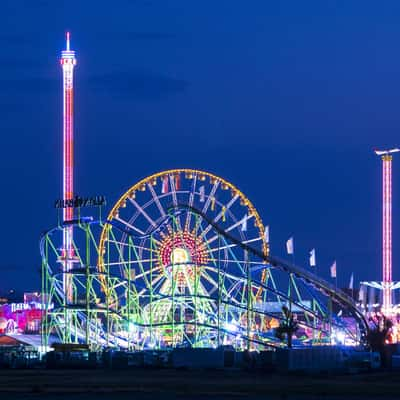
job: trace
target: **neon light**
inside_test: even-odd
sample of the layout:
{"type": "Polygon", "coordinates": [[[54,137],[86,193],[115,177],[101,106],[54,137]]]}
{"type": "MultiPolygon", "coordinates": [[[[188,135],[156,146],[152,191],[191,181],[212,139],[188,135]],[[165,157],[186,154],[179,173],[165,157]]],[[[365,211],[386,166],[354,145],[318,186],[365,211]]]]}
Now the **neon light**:
{"type": "Polygon", "coordinates": [[[45,310],[45,309],[49,310],[54,309],[54,304],[52,303],[48,305],[40,303],[41,302],[31,302],[29,303],[11,303],[11,312],[14,313],[19,311],[34,310],[45,310]]]}
{"type": "MultiPolygon", "coordinates": [[[[73,163],[74,159],[73,154],[73,70],[76,63],[75,52],[70,49],[70,33],[66,32],[66,50],[62,51],[60,62],[63,70],[63,200],[66,201],[72,200],[74,195],[73,182],[73,163]]],[[[73,243],[73,232],[72,227],[66,227],[63,233],[63,249],[62,254],[64,271],[68,271],[72,269],[72,263],[74,258],[73,243]]],[[[64,273],[63,286],[67,301],[71,302],[72,298],[71,277],[64,273]]],[[[73,219],[74,213],[73,208],[63,208],[63,220],[68,221],[73,219]]]]}
{"type": "Polygon", "coordinates": [[[382,255],[383,259],[383,310],[388,311],[392,308],[391,292],[392,272],[392,170],[391,168],[392,156],[388,155],[382,156],[383,166],[383,206],[382,210],[383,214],[383,251],[382,255]]]}
{"type": "Polygon", "coordinates": [[[189,262],[190,260],[189,254],[188,254],[187,250],[179,247],[172,250],[171,259],[171,264],[184,264],[189,262]]]}

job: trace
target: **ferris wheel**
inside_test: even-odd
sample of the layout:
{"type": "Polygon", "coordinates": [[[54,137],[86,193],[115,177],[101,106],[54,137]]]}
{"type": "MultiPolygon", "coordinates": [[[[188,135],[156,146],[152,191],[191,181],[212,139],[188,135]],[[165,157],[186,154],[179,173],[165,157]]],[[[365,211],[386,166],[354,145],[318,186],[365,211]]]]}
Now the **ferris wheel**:
{"type": "Polygon", "coordinates": [[[132,343],[140,343],[142,347],[195,346],[216,346],[236,341],[236,345],[241,346],[243,341],[249,339],[251,326],[262,322],[254,319],[253,305],[267,294],[262,288],[248,281],[266,281],[265,269],[251,268],[261,263],[236,243],[221,235],[217,227],[242,243],[250,244],[267,255],[268,250],[263,223],[254,206],[242,192],[226,180],[207,172],[189,169],[176,169],[158,173],[142,180],[130,188],[118,201],[110,212],[100,238],[98,268],[108,276],[103,282],[107,305],[116,317],[114,330],[126,335],[132,343]]]}

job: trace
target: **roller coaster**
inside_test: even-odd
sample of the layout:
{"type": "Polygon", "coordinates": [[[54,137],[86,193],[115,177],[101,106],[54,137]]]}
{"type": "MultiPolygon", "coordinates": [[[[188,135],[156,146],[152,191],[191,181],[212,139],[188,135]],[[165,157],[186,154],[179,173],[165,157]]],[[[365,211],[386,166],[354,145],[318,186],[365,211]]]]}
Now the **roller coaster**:
{"type": "Polygon", "coordinates": [[[116,203],[104,221],[83,217],[64,222],[43,234],[40,243],[42,262],[42,289],[46,312],[43,327],[43,343],[47,344],[51,335],[56,335],[62,343],[87,343],[93,348],[116,347],[134,350],[182,347],[217,347],[225,345],[251,350],[291,346],[305,346],[338,343],[363,344],[368,331],[368,324],[352,299],[333,285],[304,268],[270,255],[269,241],[259,214],[248,198],[234,186],[222,178],[203,171],[187,169],[176,169],[162,172],[146,178],[131,187],[116,203]],[[74,234],[74,252],[73,269],[66,270],[61,246],[64,229],[72,227],[74,234]],[[66,296],[65,281],[69,282],[71,296],[66,296]]]}

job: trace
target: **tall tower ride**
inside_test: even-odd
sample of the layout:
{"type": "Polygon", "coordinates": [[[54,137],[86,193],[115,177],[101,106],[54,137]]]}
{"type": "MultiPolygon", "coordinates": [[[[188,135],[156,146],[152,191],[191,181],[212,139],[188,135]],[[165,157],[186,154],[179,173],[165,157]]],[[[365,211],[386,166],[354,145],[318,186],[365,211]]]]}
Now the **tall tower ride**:
{"type": "MultiPolygon", "coordinates": [[[[77,62],[74,51],[70,49],[70,33],[66,32],[66,49],[62,51],[61,56],[60,63],[62,67],[63,75],[63,194],[64,206],[68,205],[65,200],[72,200],[74,196],[73,178],[74,170],[73,123],[73,76],[74,68],[77,62]]],[[[74,259],[73,240],[73,231],[72,227],[65,227],[63,233],[63,260],[64,272],[72,269],[74,259]]],[[[72,297],[72,292],[70,275],[64,273],[63,286],[67,301],[71,303],[72,297]]],[[[63,222],[73,220],[74,214],[74,207],[63,207],[63,222]]]]}
{"type": "Polygon", "coordinates": [[[383,293],[382,310],[384,314],[390,314],[392,311],[392,291],[393,287],[392,274],[392,158],[392,154],[400,151],[397,147],[393,149],[380,151],[379,149],[374,152],[382,158],[382,223],[382,267],[383,271],[382,276],[382,285],[383,293]]]}

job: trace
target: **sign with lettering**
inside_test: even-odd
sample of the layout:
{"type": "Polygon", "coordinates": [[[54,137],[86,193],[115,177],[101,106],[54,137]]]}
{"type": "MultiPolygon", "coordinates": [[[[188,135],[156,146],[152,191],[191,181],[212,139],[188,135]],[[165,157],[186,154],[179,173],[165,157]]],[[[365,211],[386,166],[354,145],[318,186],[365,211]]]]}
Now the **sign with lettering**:
{"type": "Polygon", "coordinates": [[[55,201],[54,207],[58,209],[67,208],[71,208],[94,207],[98,207],[106,205],[106,200],[105,196],[97,195],[98,196],[88,197],[75,196],[74,198],[70,199],[62,200],[64,199],[59,199],[55,201]]]}
{"type": "MultiPolygon", "coordinates": [[[[32,302],[30,303],[11,303],[11,312],[23,311],[35,309],[40,310],[44,310],[46,306],[47,305],[40,303],[36,302],[32,302]]],[[[54,308],[54,304],[52,303],[48,305],[48,309],[52,309],[54,308]]]]}

